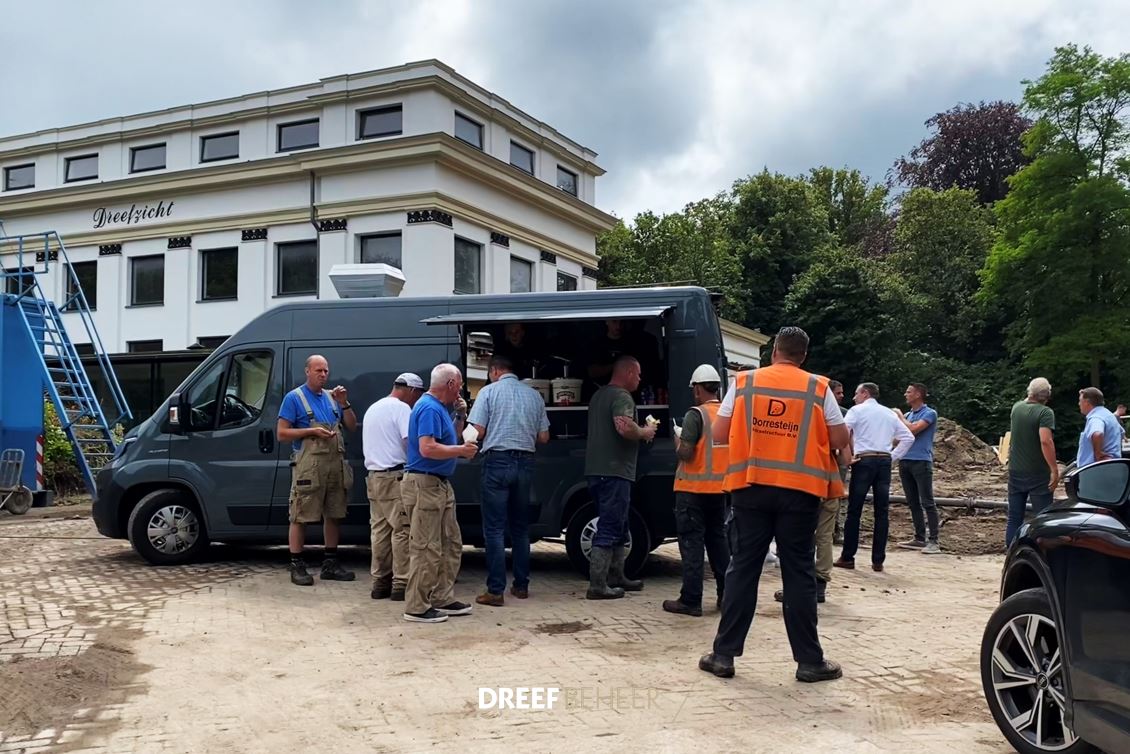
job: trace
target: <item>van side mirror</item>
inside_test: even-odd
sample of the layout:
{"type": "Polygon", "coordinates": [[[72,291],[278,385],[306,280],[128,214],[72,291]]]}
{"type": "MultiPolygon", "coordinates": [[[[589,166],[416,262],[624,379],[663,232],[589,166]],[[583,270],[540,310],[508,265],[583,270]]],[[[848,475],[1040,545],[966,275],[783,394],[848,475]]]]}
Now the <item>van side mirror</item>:
{"type": "Polygon", "coordinates": [[[186,396],[180,393],[175,393],[170,396],[167,418],[167,423],[170,430],[176,432],[186,432],[190,427],[190,418],[189,409],[186,396]]]}
{"type": "Polygon", "coordinates": [[[1073,492],[1076,499],[1085,503],[1108,506],[1119,506],[1125,503],[1130,486],[1130,459],[1109,459],[1080,468],[1072,475],[1068,489],[1073,492]]]}

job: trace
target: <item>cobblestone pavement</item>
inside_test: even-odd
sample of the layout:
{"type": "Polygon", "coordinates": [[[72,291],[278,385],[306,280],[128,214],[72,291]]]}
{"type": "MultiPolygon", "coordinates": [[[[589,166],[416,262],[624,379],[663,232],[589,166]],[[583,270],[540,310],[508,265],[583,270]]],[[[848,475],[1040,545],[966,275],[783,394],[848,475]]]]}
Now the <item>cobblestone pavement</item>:
{"type": "MultiPolygon", "coordinates": [[[[289,585],[282,548],[213,547],[207,563],[161,570],[144,565],[123,542],[100,539],[89,520],[59,520],[0,525],[0,752],[160,752],[443,751],[459,746],[488,751],[573,751],[599,746],[613,751],[1010,752],[989,717],[980,693],[976,654],[981,632],[996,599],[1000,557],[927,556],[895,550],[884,573],[837,571],[819,618],[826,654],[844,664],[844,680],[814,685],[797,684],[774,591],[780,586],[779,572],[769,569],[761,585],[758,614],[735,679],[722,681],[697,670],[697,658],[709,648],[718,617],[713,604],[702,619],[665,614],[659,604],[678,593],[678,551],[669,544],[655,553],[645,573],[646,589],[619,601],[589,603],[559,544],[536,545],[531,598],[434,625],[406,624],[394,602],[369,600],[365,550],[355,550],[347,560],[360,579],[302,589],[289,585]],[[479,688],[559,687],[561,696],[552,711],[478,709],[479,688]]],[[[480,591],[485,570],[481,552],[467,549],[456,594],[468,602],[480,591]]]]}

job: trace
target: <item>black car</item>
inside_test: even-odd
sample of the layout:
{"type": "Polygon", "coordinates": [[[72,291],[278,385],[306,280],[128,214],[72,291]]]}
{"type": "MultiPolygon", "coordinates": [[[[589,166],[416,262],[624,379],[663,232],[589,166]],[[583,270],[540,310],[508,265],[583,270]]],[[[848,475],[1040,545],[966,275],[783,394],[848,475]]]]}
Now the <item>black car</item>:
{"type": "Polygon", "coordinates": [[[1057,502],[1021,528],[1008,553],[1003,571],[1000,603],[989,620],[981,644],[980,664],[984,693],[994,719],[1008,741],[1020,752],[1130,752],[1130,489],[1130,459],[1110,459],[1071,472],[1064,481],[1070,500],[1057,502]]]}

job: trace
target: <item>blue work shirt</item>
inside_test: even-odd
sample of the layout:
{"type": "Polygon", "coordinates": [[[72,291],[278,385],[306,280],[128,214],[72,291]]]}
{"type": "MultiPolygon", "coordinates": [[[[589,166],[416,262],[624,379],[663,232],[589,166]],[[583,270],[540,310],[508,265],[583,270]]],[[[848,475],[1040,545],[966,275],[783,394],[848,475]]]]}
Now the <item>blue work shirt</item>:
{"type": "Polygon", "coordinates": [[[447,407],[429,393],[425,393],[416,403],[410,415],[407,446],[407,459],[406,470],[434,474],[447,478],[454,473],[456,466],[456,459],[440,460],[425,458],[419,451],[419,441],[421,437],[433,437],[437,443],[444,445],[454,445],[461,444],[457,439],[455,427],[447,407]]]}
{"type": "Polygon", "coordinates": [[[499,380],[482,388],[478,394],[470,413],[468,423],[484,427],[486,434],[481,451],[504,450],[534,452],[538,433],[549,430],[549,425],[544,400],[538,391],[520,382],[514,373],[503,374],[499,380]]]}
{"type": "MultiPolygon", "coordinates": [[[[303,384],[299,388],[305,395],[314,414],[314,421],[321,422],[331,426],[339,421],[336,405],[328,393],[323,390],[317,395],[309,389],[307,385],[303,384]]],[[[311,428],[311,421],[302,403],[294,391],[289,391],[284,398],[279,413],[279,418],[288,420],[293,428],[311,428]]],[[[301,449],[301,440],[292,441],[292,449],[296,452],[301,449]]]]}
{"type": "Polygon", "coordinates": [[[921,432],[917,434],[911,448],[902,460],[928,461],[933,462],[933,449],[938,417],[937,412],[926,404],[918,409],[911,411],[906,414],[907,421],[913,424],[918,421],[923,420],[928,422],[929,426],[921,432]]]}
{"type": "Polygon", "coordinates": [[[1095,456],[1091,440],[1092,436],[1099,433],[1103,434],[1102,451],[1111,458],[1120,458],[1124,430],[1118,418],[1108,409],[1104,406],[1097,406],[1087,414],[1085,426],[1080,436],[1077,458],[1077,466],[1080,467],[1097,462],[1095,456]]]}

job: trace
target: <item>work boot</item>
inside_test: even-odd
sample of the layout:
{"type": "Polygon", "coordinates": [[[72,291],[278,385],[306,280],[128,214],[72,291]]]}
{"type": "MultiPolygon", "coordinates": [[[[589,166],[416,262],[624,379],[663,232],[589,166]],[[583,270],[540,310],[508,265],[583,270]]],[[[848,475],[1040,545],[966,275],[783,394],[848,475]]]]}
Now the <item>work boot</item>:
{"type": "MultiPolygon", "coordinates": [[[[823,603],[826,601],[826,590],[827,582],[817,579],[817,603],[823,603]]],[[[775,601],[784,603],[784,590],[777,590],[774,594],[775,601]]]]}
{"type": "Polygon", "coordinates": [[[799,663],[796,673],[796,679],[803,682],[810,683],[832,680],[837,679],[842,677],[842,671],[840,665],[834,662],[825,659],[821,664],[811,664],[799,663]]]}
{"type": "Polygon", "coordinates": [[[347,581],[353,581],[356,577],[354,573],[343,568],[335,558],[326,558],[321,568],[320,577],[323,580],[347,581]]]}
{"type": "Polygon", "coordinates": [[[504,606],[504,595],[500,594],[493,594],[488,591],[481,594],[476,598],[476,603],[482,605],[498,607],[504,606]]]}
{"type": "Polygon", "coordinates": [[[399,587],[393,586],[391,590],[390,599],[392,601],[405,601],[405,587],[399,587]]]}
{"type": "Polygon", "coordinates": [[[371,599],[386,599],[391,596],[392,590],[391,576],[386,578],[380,578],[374,581],[371,592],[371,599]]]}
{"type": "Polygon", "coordinates": [[[608,578],[608,585],[614,588],[618,587],[626,591],[639,591],[643,589],[643,582],[639,580],[632,580],[627,578],[624,572],[627,554],[627,548],[623,546],[612,547],[612,556],[608,578]]]}
{"type": "Polygon", "coordinates": [[[622,588],[610,588],[608,584],[608,577],[612,556],[612,548],[593,546],[590,553],[590,584],[586,594],[586,599],[593,600],[617,599],[625,596],[622,588]]]}
{"type": "Polygon", "coordinates": [[[662,604],[663,611],[697,617],[701,617],[703,615],[701,606],[697,607],[690,606],[683,603],[679,600],[665,600],[662,604]]]}
{"type": "Polygon", "coordinates": [[[292,561],[289,568],[292,583],[299,586],[310,586],[314,584],[314,579],[307,571],[304,563],[299,561],[292,561]]]}
{"type": "Polygon", "coordinates": [[[712,652],[701,657],[699,663],[699,668],[716,676],[722,678],[732,678],[735,673],[733,662],[733,658],[717,654],[712,652]]]}

